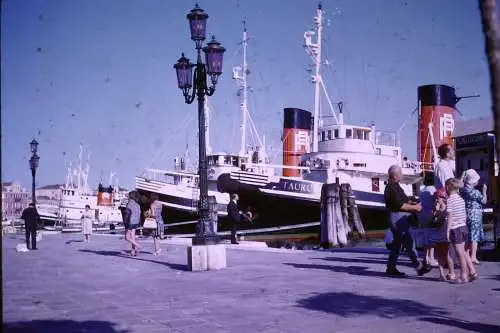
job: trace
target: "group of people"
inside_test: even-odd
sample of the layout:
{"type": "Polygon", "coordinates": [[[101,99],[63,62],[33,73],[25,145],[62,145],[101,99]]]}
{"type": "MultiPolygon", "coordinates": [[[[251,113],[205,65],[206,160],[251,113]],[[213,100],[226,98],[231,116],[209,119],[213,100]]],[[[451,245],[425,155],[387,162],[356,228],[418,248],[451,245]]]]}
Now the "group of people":
{"type": "Polygon", "coordinates": [[[483,238],[482,211],[487,199],[487,186],[483,185],[480,190],[476,189],[480,179],[479,174],[473,169],[468,169],[461,175],[460,179],[456,178],[455,169],[454,153],[451,145],[445,144],[438,148],[439,160],[435,168],[433,178],[426,177],[420,202],[407,196],[399,184],[402,175],[400,166],[395,165],[391,166],[388,172],[389,180],[384,193],[386,205],[389,211],[389,227],[393,235],[393,240],[390,246],[390,253],[386,273],[391,276],[405,276],[396,267],[401,248],[405,247],[411,260],[419,275],[423,275],[430,271],[433,266],[439,268],[440,278],[444,281],[460,283],[466,283],[477,279],[478,275],[474,265],[480,264],[477,258],[477,250],[478,244],[483,238]],[[421,226],[431,230],[425,250],[424,260],[418,260],[414,242],[410,229],[417,221],[421,226]],[[457,278],[454,272],[454,263],[450,255],[450,249],[456,252],[460,265],[460,276],[457,278]],[[437,261],[433,258],[437,255],[437,261]]]}
{"type": "Polygon", "coordinates": [[[154,256],[161,254],[160,241],[164,235],[164,230],[165,226],[162,214],[162,205],[158,200],[158,195],[154,193],[151,194],[147,203],[147,208],[143,211],[139,202],[141,197],[137,191],[130,191],[128,197],[129,199],[126,205],[121,207],[125,231],[125,239],[131,246],[131,256],[137,256],[142,248],[137,241],[136,236],[136,231],[139,227],[141,223],[141,219],[145,221],[143,228],[152,235],[154,247],[153,254],[154,256]],[[151,220],[151,224],[147,223],[147,220],[151,220]]]}

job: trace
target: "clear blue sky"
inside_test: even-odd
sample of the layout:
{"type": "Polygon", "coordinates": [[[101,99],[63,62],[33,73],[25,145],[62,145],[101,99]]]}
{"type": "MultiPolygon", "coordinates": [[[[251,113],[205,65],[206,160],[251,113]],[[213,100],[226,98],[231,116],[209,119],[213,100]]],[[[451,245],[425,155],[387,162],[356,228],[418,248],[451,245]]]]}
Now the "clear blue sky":
{"type": "MultiPolygon", "coordinates": [[[[194,1],[137,0],[3,0],[2,5],[1,40],[2,180],[19,180],[28,186],[31,177],[28,167],[29,143],[34,136],[40,143],[40,165],[37,185],[64,182],[67,162],[77,156],[80,142],[92,152],[90,184],[95,185],[101,176],[106,181],[110,171],[115,171],[122,185],[132,188],[135,175],[139,173],[161,152],[153,163],[154,167],[171,168],[174,156],[183,152],[188,142],[196,158],[196,105],[185,105],[177,86],[173,66],[183,50],[194,61],[194,52],[185,15],[194,6],[194,1]]],[[[482,94],[479,99],[461,101],[458,108],[469,118],[487,114],[490,110],[489,82],[477,1],[467,0],[357,0],[322,1],[328,22],[325,32],[324,50],[331,64],[323,73],[333,101],[344,100],[348,120],[355,123],[375,121],[379,129],[396,131],[416,105],[417,85],[434,83],[455,85],[459,94],[482,94]]],[[[241,20],[246,19],[252,41],[249,47],[250,83],[254,89],[249,105],[255,124],[270,144],[279,150],[283,107],[297,107],[313,110],[313,87],[305,70],[310,61],[303,48],[303,32],[311,25],[317,2],[310,0],[205,0],[198,3],[210,15],[207,28],[227,48],[224,74],[211,101],[215,110],[212,126],[212,145],[215,150],[238,151],[240,115],[235,83],[231,78],[231,68],[240,63],[241,55],[234,56],[241,38],[241,20]]],[[[403,149],[410,158],[416,158],[416,116],[408,124],[402,138],[403,149]]]]}

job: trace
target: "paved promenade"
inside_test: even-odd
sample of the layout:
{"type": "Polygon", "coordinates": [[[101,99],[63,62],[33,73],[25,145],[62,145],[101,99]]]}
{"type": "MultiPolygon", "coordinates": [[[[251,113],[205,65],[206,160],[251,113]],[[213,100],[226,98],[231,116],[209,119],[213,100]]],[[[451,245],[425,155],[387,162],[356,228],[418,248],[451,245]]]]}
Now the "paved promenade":
{"type": "Polygon", "coordinates": [[[34,332],[67,333],[78,332],[123,333],[196,332],[219,333],[232,332],[239,333],[256,332],[279,333],[340,332],[344,333],[371,332],[500,332],[500,263],[484,263],[477,268],[481,279],[466,285],[455,285],[436,281],[438,274],[436,270],[422,278],[416,277],[410,267],[401,266],[401,270],[411,274],[407,279],[392,279],[384,276],[386,252],[365,250],[328,252],[324,251],[287,251],[259,249],[247,250],[228,247],[228,268],[220,271],[195,273],[186,271],[186,246],[164,244],[164,252],[157,257],[151,255],[152,242],[143,241],[144,252],[135,258],[124,255],[125,242],[115,236],[95,236],[90,244],[81,243],[79,235],[59,235],[45,235],[39,246],[39,250],[26,253],[17,253],[14,246],[21,241],[17,236],[3,236],[4,276],[4,332],[34,332]]]}

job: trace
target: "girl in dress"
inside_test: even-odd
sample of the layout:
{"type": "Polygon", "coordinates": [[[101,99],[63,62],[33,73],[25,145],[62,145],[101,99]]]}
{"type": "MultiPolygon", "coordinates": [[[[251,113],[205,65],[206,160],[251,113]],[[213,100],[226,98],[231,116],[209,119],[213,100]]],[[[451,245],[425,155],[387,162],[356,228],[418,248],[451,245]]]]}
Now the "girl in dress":
{"type": "Polygon", "coordinates": [[[84,241],[87,243],[90,242],[90,237],[92,233],[93,221],[93,217],[94,219],[93,213],[90,209],[90,208],[89,204],[85,206],[85,210],[83,213],[81,217],[82,223],[82,231],[84,235],[85,239],[84,241]]]}
{"type": "Polygon", "coordinates": [[[457,283],[465,283],[474,280],[478,277],[470,257],[465,250],[465,243],[469,238],[466,220],[465,202],[458,193],[463,186],[462,182],[455,178],[450,178],[445,183],[445,187],[448,194],[446,213],[447,211],[447,226],[446,235],[447,239],[453,246],[460,262],[460,271],[461,275],[459,279],[456,279],[457,283]]]}
{"type": "Polygon", "coordinates": [[[160,249],[161,230],[160,224],[163,224],[162,211],[162,204],[158,200],[158,196],[154,192],[150,197],[150,207],[145,213],[146,218],[154,218],[157,224],[157,228],[152,230],[152,234],[154,245],[153,255],[158,256],[162,250],[160,249]]]}
{"type": "Polygon", "coordinates": [[[473,169],[467,169],[462,176],[462,180],[464,183],[464,187],[460,190],[460,194],[465,202],[467,221],[467,225],[469,233],[469,236],[466,248],[474,264],[479,264],[477,257],[478,242],[482,241],[484,236],[482,216],[483,214],[483,206],[487,201],[487,188],[486,184],[483,184],[481,193],[476,187],[480,179],[479,174],[473,169]]]}

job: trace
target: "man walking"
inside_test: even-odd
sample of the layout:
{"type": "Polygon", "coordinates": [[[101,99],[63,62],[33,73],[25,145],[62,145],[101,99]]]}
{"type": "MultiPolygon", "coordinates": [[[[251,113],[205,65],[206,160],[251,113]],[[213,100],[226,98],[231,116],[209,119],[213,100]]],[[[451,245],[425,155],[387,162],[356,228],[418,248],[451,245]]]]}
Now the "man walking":
{"type": "Polygon", "coordinates": [[[237,240],[237,232],[239,223],[247,219],[247,217],[239,210],[237,205],[239,198],[237,194],[231,194],[231,200],[227,207],[228,216],[231,223],[231,244],[240,244],[237,240]]]}
{"type": "Polygon", "coordinates": [[[37,224],[40,220],[40,217],[37,211],[34,203],[30,203],[28,207],[23,210],[21,218],[24,220],[25,226],[26,244],[28,249],[37,250],[36,241],[36,234],[37,224]],[[31,237],[31,242],[29,241],[31,237]]]}
{"type": "Polygon", "coordinates": [[[389,227],[393,234],[393,240],[388,261],[386,273],[390,276],[401,277],[406,275],[396,268],[398,258],[401,250],[401,245],[404,245],[413,264],[419,275],[423,275],[431,270],[423,263],[419,263],[414,245],[414,241],[410,232],[412,213],[419,213],[422,209],[421,204],[410,201],[399,183],[402,176],[401,168],[397,165],[392,165],[388,171],[389,180],[384,193],[385,203],[389,213],[389,227]]]}

